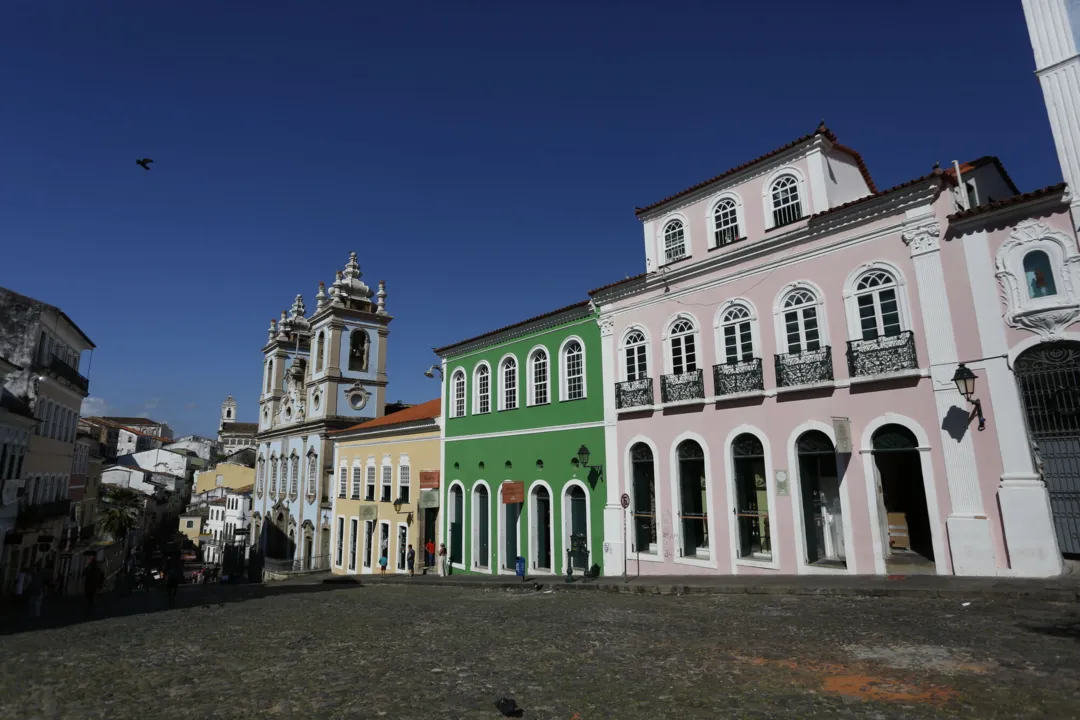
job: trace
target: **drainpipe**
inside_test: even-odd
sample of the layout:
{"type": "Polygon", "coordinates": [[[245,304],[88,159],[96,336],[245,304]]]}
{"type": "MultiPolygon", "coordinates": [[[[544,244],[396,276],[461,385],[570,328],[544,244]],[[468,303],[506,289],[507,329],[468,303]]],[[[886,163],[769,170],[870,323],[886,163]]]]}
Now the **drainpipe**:
{"type": "Polygon", "coordinates": [[[965,186],[964,186],[959,164],[957,160],[953,160],[952,163],[956,176],[960,197],[960,204],[963,210],[971,210],[970,205],[965,186]]]}

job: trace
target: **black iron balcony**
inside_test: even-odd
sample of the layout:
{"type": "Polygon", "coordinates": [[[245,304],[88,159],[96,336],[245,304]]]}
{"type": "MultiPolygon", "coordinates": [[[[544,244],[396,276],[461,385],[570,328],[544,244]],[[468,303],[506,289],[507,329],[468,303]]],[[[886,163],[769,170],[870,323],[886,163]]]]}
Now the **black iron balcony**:
{"type": "Polygon", "coordinates": [[[775,358],[775,368],[778,387],[792,387],[834,381],[830,346],[825,346],[814,350],[799,353],[777,354],[775,358]]]}
{"type": "Polygon", "coordinates": [[[663,375],[661,379],[661,392],[662,402],[669,403],[688,401],[705,398],[703,375],[702,369],[692,371],[678,374],[663,375]]]}
{"type": "Polygon", "coordinates": [[[642,378],[634,380],[616,383],[616,404],[618,409],[651,406],[653,403],[653,383],[652,378],[642,378]]]}
{"type": "Polygon", "coordinates": [[[873,339],[848,341],[847,346],[847,357],[849,376],[858,377],[885,375],[906,370],[918,369],[918,364],[913,331],[905,331],[895,335],[880,336],[873,339]]]}
{"type": "Polygon", "coordinates": [[[84,393],[88,391],[89,382],[87,378],[81,375],[78,370],[57,356],[53,355],[43,362],[39,361],[35,361],[34,365],[36,369],[40,369],[49,372],[73,385],[84,393]]]}
{"type": "Polygon", "coordinates": [[[67,499],[48,502],[25,506],[18,514],[16,522],[16,528],[28,528],[59,517],[65,517],[70,513],[71,501],[67,499]]]}
{"type": "Polygon", "coordinates": [[[740,361],[723,364],[713,365],[713,371],[715,395],[720,396],[738,394],[764,390],[762,361],[759,357],[746,361],[740,361]]]}

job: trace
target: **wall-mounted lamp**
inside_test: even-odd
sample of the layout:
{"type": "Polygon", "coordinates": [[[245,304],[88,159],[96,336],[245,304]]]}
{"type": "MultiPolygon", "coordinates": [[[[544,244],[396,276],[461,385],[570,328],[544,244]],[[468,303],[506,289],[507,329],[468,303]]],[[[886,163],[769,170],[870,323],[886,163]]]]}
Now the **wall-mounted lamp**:
{"type": "Polygon", "coordinates": [[[979,399],[973,398],[977,376],[963,363],[959,363],[952,379],[961,395],[974,405],[973,415],[979,419],[978,430],[983,432],[986,422],[979,399]]]}
{"type": "Polygon", "coordinates": [[[437,365],[431,365],[424,373],[424,375],[429,378],[434,378],[436,371],[438,374],[441,380],[443,376],[443,372],[441,366],[437,365]]]}
{"type": "Polygon", "coordinates": [[[600,475],[602,475],[603,469],[603,465],[589,465],[590,455],[591,455],[589,449],[583,443],[580,447],[577,453],[577,459],[581,467],[588,469],[593,468],[597,469],[600,475]]]}

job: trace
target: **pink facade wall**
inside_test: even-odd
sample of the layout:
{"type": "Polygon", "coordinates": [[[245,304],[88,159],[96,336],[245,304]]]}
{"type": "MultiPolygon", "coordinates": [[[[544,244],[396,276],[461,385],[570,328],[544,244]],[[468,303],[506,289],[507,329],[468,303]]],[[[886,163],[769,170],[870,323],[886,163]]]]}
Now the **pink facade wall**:
{"type": "MultiPolygon", "coordinates": [[[[853,449],[841,482],[847,489],[854,547],[847,547],[848,569],[861,573],[875,572],[870,517],[878,501],[869,497],[861,450],[865,427],[888,412],[911,419],[907,426],[920,438],[928,438],[933,470],[939,532],[944,537],[950,506],[940,445],[940,426],[929,378],[909,378],[902,382],[874,383],[825,390],[620,415],[617,426],[622,491],[630,493],[629,446],[638,439],[649,439],[655,450],[663,562],[631,562],[631,570],[646,574],[673,574],[747,572],[797,573],[795,532],[802,532],[793,508],[793,495],[777,496],[771,512],[774,558],[780,561],[776,570],[735,563],[730,533],[735,499],[730,492],[725,442],[736,427],[752,426],[765,441],[767,479],[773,484],[777,469],[787,469],[791,486],[798,481],[798,466],[792,462],[795,429],[811,422],[830,427],[832,415],[850,417],[853,449]],[[675,444],[690,435],[701,443],[707,455],[709,513],[715,520],[710,546],[716,569],[678,562],[670,531],[676,510],[671,482],[675,444]]],[[[681,296],[677,285],[615,305],[614,341],[618,344],[632,326],[646,330],[650,341],[649,376],[654,378],[654,403],[660,404],[659,376],[669,372],[662,336],[676,314],[692,317],[698,330],[698,366],[705,370],[706,396],[713,396],[712,365],[718,362],[715,323],[718,308],[728,299],[747,299],[757,312],[758,339],[755,355],[762,357],[766,391],[777,388],[772,356],[778,352],[773,308],[788,283],[810,280],[823,293],[826,340],[832,349],[834,376],[842,386],[848,377],[845,349],[850,336],[842,289],[849,275],[865,263],[886,262],[896,269],[904,282],[902,294],[907,328],[913,330],[920,367],[926,368],[927,354],[914,269],[909,249],[901,239],[902,215],[857,228],[860,235],[893,226],[883,237],[831,250],[853,233],[839,234],[805,244],[785,254],[822,251],[820,255],[764,272],[737,276],[762,261],[717,270],[715,277],[731,277],[727,283],[681,296]],[[617,312],[621,306],[659,301],[624,313],[617,312]]],[[[617,358],[618,380],[624,380],[625,362],[620,351],[617,358]]],[[[760,201],[760,185],[743,196],[760,201]]],[[[752,242],[713,251],[734,253],[752,242]]],[[[750,208],[747,216],[761,215],[750,208]]],[[[750,237],[762,238],[760,229],[750,237]]]]}

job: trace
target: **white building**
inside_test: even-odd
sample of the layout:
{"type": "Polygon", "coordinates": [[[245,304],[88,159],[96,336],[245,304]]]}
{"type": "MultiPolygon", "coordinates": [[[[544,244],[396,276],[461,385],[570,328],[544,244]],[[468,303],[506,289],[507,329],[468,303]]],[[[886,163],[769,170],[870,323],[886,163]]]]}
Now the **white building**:
{"type": "Polygon", "coordinates": [[[163,449],[181,453],[180,454],[191,453],[205,461],[210,461],[215,451],[219,448],[219,444],[216,440],[193,435],[182,437],[164,445],[163,449]]]}
{"type": "Polygon", "coordinates": [[[226,489],[223,497],[210,501],[208,505],[209,511],[205,528],[200,540],[200,546],[203,551],[203,558],[206,563],[221,564],[228,545],[241,546],[245,558],[249,541],[249,533],[236,531],[246,531],[251,525],[252,501],[252,487],[240,489],[226,489]]]}
{"type": "Polygon", "coordinates": [[[229,395],[222,405],[218,436],[218,442],[222,452],[229,455],[244,449],[256,449],[256,435],[259,428],[258,423],[242,422],[237,421],[237,404],[233,396],[229,395]]]}

